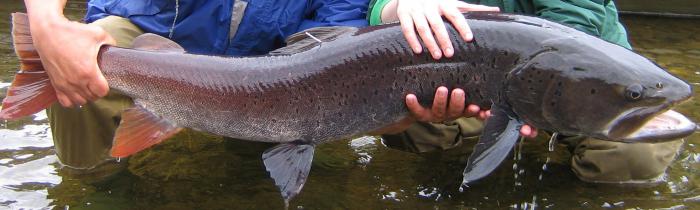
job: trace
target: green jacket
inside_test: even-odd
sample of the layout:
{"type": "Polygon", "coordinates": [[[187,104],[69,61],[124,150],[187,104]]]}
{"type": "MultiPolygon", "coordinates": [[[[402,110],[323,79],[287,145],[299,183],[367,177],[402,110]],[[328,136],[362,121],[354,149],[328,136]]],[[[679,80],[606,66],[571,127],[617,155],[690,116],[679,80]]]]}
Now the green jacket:
{"type": "MultiPolygon", "coordinates": [[[[502,12],[534,15],[546,19],[564,24],[575,28],[579,30],[627,48],[631,48],[627,38],[626,30],[619,21],[616,7],[613,1],[609,0],[570,0],[566,1],[550,0],[462,0],[469,3],[500,7],[502,12]]],[[[370,4],[368,16],[371,25],[376,25],[381,24],[381,11],[386,4],[392,0],[373,0],[370,4]]]]}

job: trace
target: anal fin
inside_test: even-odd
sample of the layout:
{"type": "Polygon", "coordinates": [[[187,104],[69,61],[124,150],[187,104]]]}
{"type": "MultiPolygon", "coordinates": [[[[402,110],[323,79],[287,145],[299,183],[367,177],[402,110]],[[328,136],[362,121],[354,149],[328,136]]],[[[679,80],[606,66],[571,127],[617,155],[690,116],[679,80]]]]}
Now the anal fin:
{"type": "Polygon", "coordinates": [[[262,158],[267,171],[269,172],[271,177],[275,182],[276,186],[280,189],[281,194],[285,202],[285,206],[288,206],[289,201],[300,192],[304,185],[308,176],[311,167],[315,146],[298,141],[289,143],[281,144],[269,149],[263,153],[262,158]]]}
{"type": "Polygon", "coordinates": [[[519,137],[519,130],[523,123],[508,109],[502,106],[492,106],[491,111],[492,115],[486,122],[484,129],[480,138],[468,160],[467,165],[464,170],[463,175],[463,180],[462,187],[471,182],[479,179],[491,173],[509,154],[519,137]]]}
{"type": "Polygon", "coordinates": [[[112,157],[126,157],[163,141],[179,132],[179,131],[183,129],[165,119],[154,114],[137,105],[124,111],[120,124],[116,131],[111,152],[112,157]]]}

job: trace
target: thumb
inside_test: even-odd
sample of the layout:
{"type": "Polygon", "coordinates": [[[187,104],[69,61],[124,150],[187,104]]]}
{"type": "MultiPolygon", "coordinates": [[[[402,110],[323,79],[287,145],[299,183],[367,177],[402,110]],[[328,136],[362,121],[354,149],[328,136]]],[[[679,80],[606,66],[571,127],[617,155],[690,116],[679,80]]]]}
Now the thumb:
{"type": "Polygon", "coordinates": [[[88,88],[92,94],[98,97],[103,97],[107,95],[109,91],[109,87],[107,82],[103,75],[99,70],[96,74],[95,79],[91,81],[88,85],[88,88]]]}

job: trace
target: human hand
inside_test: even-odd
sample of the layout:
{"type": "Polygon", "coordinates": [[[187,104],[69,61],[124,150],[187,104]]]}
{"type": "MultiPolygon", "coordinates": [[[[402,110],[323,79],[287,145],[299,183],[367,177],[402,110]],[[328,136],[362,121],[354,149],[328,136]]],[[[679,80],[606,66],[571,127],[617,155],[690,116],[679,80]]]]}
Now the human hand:
{"type": "MultiPolygon", "coordinates": [[[[484,120],[491,116],[490,110],[481,110],[479,106],[472,104],[466,105],[466,100],[465,93],[462,89],[456,88],[450,93],[446,87],[441,86],[436,91],[432,106],[430,108],[426,108],[421,105],[414,94],[408,94],[405,99],[406,105],[411,115],[398,122],[387,127],[371,132],[373,134],[394,134],[406,130],[409,126],[417,121],[424,122],[431,122],[438,123],[455,120],[461,117],[475,117],[484,120]],[[451,94],[449,98],[448,103],[448,94],[451,94]]],[[[529,138],[533,138],[537,136],[537,131],[534,127],[527,125],[523,125],[520,130],[520,135],[529,138]]]]}
{"type": "Polygon", "coordinates": [[[492,7],[480,5],[470,4],[455,0],[394,0],[385,6],[382,11],[382,21],[386,22],[398,20],[400,21],[403,33],[409,45],[415,53],[419,54],[423,49],[416,35],[416,31],[434,59],[440,59],[443,55],[448,58],[453,56],[454,50],[446,28],[442,18],[444,16],[447,20],[451,22],[464,41],[472,41],[473,35],[462,13],[469,11],[499,11],[499,7],[492,7]]]}
{"type": "Polygon", "coordinates": [[[108,93],[109,87],[98,66],[97,59],[100,47],[105,44],[115,45],[116,41],[100,27],[70,21],[61,15],[57,16],[39,13],[30,13],[30,29],[35,47],[41,58],[43,66],[47,73],[55,90],[59,103],[65,107],[79,106],[104,96],[108,93]]]}

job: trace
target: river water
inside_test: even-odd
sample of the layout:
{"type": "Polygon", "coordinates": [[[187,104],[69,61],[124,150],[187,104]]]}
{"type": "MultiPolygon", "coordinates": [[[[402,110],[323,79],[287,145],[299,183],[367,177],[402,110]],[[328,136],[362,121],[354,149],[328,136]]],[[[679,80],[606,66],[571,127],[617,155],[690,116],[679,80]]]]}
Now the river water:
{"type": "MultiPolygon", "coordinates": [[[[309,178],[301,194],[291,202],[291,207],[302,209],[438,209],[549,208],[553,209],[600,208],[643,208],[700,209],[700,133],[687,138],[683,149],[660,183],[652,185],[591,184],[578,180],[569,167],[570,154],[564,146],[555,146],[554,152],[549,152],[546,135],[526,141],[516,148],[517,158],[509,158],[494,173],[462,192],[457,190],[469,151],[469,147],[418,155],[385,148],[376,138],[368,137],[322,145],[317,149],[309,178]]],[[[41,113],[19,121],[0,123],[0,208],[19,209],[257,209],[282,208],[283,203],[273,182],[267,175],[260,159],[260,153],[270,145],[235,141],[226,141],[218,137],[192,132],[185,132],[174,139],[138,154],[128,160],[130,165],[128,172],[96,184],[87,184],[60,174],[45,114],[41,113]]],[[[697,99],[700,82],[700,19],[669,19],[626,16],[621,19],[628,28],[635,49],[695,86],[695,98],[676,109],[696,121],[700,121],[700,104],[697,99]]],[[[0,98],[4,93],[17,67],[17,60],[11,48],[9,12],[24,10],[20,1],[0,0],[0,98]]],[[[83,12],[84,2],[71,1],[65,11],[71,19],[79,20],[83,12]]]]}

